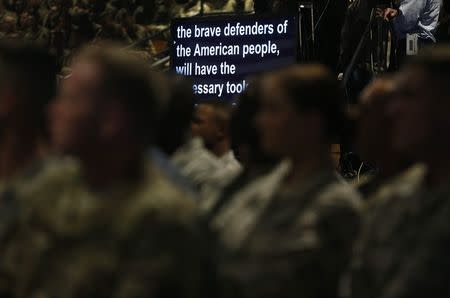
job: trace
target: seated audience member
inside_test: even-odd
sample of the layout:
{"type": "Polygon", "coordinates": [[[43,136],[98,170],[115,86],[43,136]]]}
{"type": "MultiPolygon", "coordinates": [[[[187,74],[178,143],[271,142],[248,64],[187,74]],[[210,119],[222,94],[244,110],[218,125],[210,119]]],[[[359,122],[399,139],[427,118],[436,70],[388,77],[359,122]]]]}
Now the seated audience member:
{"type": "Polygon", "coordinates": [[[408,164],[404,155],[397,152],[392,148],[392,122],[390,118],[387,114],[387,107],[391,100],[395,85],[393,79],[385,77],[376,79],[364,90],[360,99],[357,144],[358,152],[363,161],[368,163],[377,168],[377,174],[369,176],[358,177],[357,187],[366,199],[372,194],[377,191],[380,186],[392,177],[406,169],[408,164]]]}
{"type": "Polygon", "coordinates": [[[287,159],[270,174],[259,179],[259,184],[254,186],[244,195],[235,198],[232,205],[217,218],[217,223],[225,222],[228,226],[220,236],[224,247],[220,260],[220,273],[222,277],[225,297],[283,297],[336,297],[341,273],[346,267],[351,254],[353,240],[358,232],[360,200],[359,195],[334,172],[329,152],[330,144],[334,139],[343,111],[338,83],[327,69],[319,65],[300,65],[276,72],[264,78],[262,82],[262,107],[257,116],[257,121],[263,149],[268,154],[280,156],[287,159]]]}
{"type": "Polygon", "coordinates": [[[20,37],[19,33],[18,33],[16,25],[17,23],[17,16],[16,16],[9,13],[4,15],[1,19],[0,28],[0,38],[16,38],[20,37]]]}
{"type": "Polygon", "coordinates": [[[231,139],[229,127],[232,113],[231,108],[229,105],[221,103],[202,103],[195,110],[191,128],[192,135],[196,137],[200,137],[203,141],[206,148],[211,152],[224,164],[226,168],[233,169],[239,168],[240,166],[236,159],[232,150],[231,149],[231,139]]]}
{"type": "Polygon", "coordinates": [[[448,254],[450,247],[450,231],[448,227],[448,220],[450,216],[450,155],[450,140],[447,136],[450,129],[450,119],[448,115],[450,108],[450,46],[443,46],[425,50],[418,56],[412,59],[397,76],[394,97],[388,108],[392,119],[393,148],[425,164],[426,169],[422,180],[419,175],[413,175],[415,183],[410,182],[411,172],[407,172],[405,177],[399,177],[400,181],[389,188],[379,192],[375,199],[380,202],[367,220],[353,261],[350,290],[347,294],[352,297],[447,297],[449,292],[450,258],[448,254]]]}
{"type": "Polygon", "coordinates": [[[48,103],[54,96],[56,85],[56,65],[54,59],[43,49],[27,44],[16,41],[4,41],[0,46],[0,185],[11,183],[19,178],[33,167],[35,163],[43,158],[47,151],[47,140],[45,130],[46,108],[48,103]]]}
{"type": "Polygon", "coordinates": [[[208,250],[196,222],[196,209],[194,203],[186,198],[183,192],[173,184],[147,160],[149,132],[154,126],[155,88],[149,82],[148,71],[143,63],[130,57],[114,47],[104,46],[85,49],[73,59],[71,76],[61,82],[61,88],[50,112],[50,131],[52,144],[57,151],[73,156],[75,160],[65,158],[50,160],[38,176],[27,185],[8,195],[22,202],[24,209],[17,224],[1,246],[0,283],[2,290],[13,297],[215,297],[204,289],[211,286],[212,274],[204,275],[207,262],[203,249],[208,250]]]}
{"type": "Polygon", "coordinates": [[[236,178],[219,193],[217,198],[211,198],[210,207],[206,215],[207,221],[212,221],[214,217],[218,215],[223,208],[234,201],[234,197],[238,195],[253,183],[250,183],[257,178],[269,173],[276,165],[279,160],[264,153],[261,148],[259,134],[257,130],[255,120],[256,115],[260,108],[261,90],[260,78],[253,81],[240,96],[238,101],[238,105],[233,114],[231,120],[230,130],[231,132],[232,146],[242,162],[243,170],[236,178]]]}
{"type": "Polygon", "coordinates": [[[204,194],[202,198],[206,200],[205,206],[206,210],[210,196],[214,196],[216,192],[230,182],[240,172],[241,167],[234,154],[231,148],[231,142],[229,128],[229,123],[231,116],[231,108],[227,105],[219,103],[205,103],[197,106],[192,122],[191,129],[191,133],[193,137],[188,143],[175,153],[172,160],[176,166],[180,168],[181,172],[192,181],[195,186],[204,194]]]}

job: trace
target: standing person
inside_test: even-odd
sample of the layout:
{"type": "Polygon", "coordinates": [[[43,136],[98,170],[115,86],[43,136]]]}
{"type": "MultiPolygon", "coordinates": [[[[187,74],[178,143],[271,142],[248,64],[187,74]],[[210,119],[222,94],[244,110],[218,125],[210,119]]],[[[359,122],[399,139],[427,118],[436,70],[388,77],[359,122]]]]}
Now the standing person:
{"type": "Polygon", "coordinates": [[[382,13],[383,18],[387,21],[392,21],[397,41],[397,51],[398,61],[400,66],[407,54],[407,48],[411,46],[406,42],[408,35],[414,35],[413,39],[417,39],[417,44],[419,49],[425,46],[436,42],[436,38],[435,34],[438,24],[442,4],[442,0],[399,0],[395,8],[386,8],[382,13]]]}
{"type": "Polygon", "coordinates": [[[448,227],[448,221],[450,214],[450,159],[448,153],[450,149],[450,140],[447,136],[450,126],[450,120],[448,116],[450,89],[450,48],[445,46],[425,50],[411,61],[400,73],[397,78],[394,99],[390,105],[390,111],[393,121],[393,148],[405,155],[425,164],[426,168],[424,175],[412,175],[408,172],[395,184],[379,192],[374,199],[379,202],[366,221],[352,267],[351,297],[390,297],[394,298],[413,297],[447,297],[450,289],[448,281],[450,262],[448,252],[450,248],[450,233],[448,227]],[[415,177],[412,184],[410,177],[415,177]]]}
{"type": "Polygon", "coordinates": [[[52,143],[56,151],[72,156],[76,160],[58,159],[50,160],[38,176],[20,189],[8,194],[8,198],[19,200],[23,208],[20,219],[1,245],[1,287],[6,287],[12,297],[214,297],[203,288],[211,286],[209,271],[208,280],[204,280],[203,269],[207,261],[203,249],[208,250],[196,221],[196,209],[194,203],[160,171],[149,162],[147,157],[154,121],[155,88],[149,82],[148,70],[144,64],[116,48],[104,46],[85,49],[73,59],[71,76],[62,82],[60,90],[50,112],[50,131],[52,143]]]}
{"type": "Polygon", "coordinates": [[[259,187],[255,187],[244,196],[235,199],[236,204],[217,218],[217,223],[225,222],[229,225],[221,236],[224,250],[220,264],[220,271],[224,280],[226,297],[284,298],[297,297],[337,297],[337,290],[341,273],[347,265],[358,229],[360,197],[352,188],[338,177],[333,168],[329,150],[339,127],[342,113],[342,105],[338,83],[330,71],[319,65],[303,65],[288,68],[269,75],[262,81],[263,91],[262,107],[256,118],[264,152],[284,157],[285,161],[270,174],[259,180],[259,187]]]}

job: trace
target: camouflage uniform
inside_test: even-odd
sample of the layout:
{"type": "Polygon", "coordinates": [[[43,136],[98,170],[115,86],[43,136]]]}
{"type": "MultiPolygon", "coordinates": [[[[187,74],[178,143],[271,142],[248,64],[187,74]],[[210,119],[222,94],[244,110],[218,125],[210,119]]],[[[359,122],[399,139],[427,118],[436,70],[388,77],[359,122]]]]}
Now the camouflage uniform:
{"type": "Polygon", "coordinates": [[[26,40],[37,42],[40,45],[44,46],[48,46],[50,33],[45,27],[41,26],[37,32],[33,32],[32,30],[27,30],[24,35],[23,38],[26,40]]]}
{"type": "Polygon", "coordinates": [[[289,172],[289,165],[284,162],[269,175],[259,179],[237,195],[214,221],[213,226],[219,227],[219,234],[225,247],[220,266],[220,270],[224,283],[225,297],[279,298],[296,297],[336,297],[339,278],[350,257],[352,244],[358,230],[360,197],[331,170],[324,170],[314,174],[304,182],[291,187],[280,187],[289,172]]]}
{"type": "Polygon", "coordinates": [[[84,182],[77,162],[56,160],[48,163],[38,175],[12,192],[7,192],[8,201],[16,203],[17,216],[2,235],[0,273],[2,292],[6,292],[13,297],[31,297],[35,298],[54,297],[127,297],[201,297],[205,293],[203,285],[209,284],[203,280],[208,262],[204,253],[207,248],[203,236],[196,224],[196,211],[192,202],[151,165],[146,166],[143,177],[137,184],[119,184],[102,191],[89,189],[84,182]]]}
{"type": "Polygon", "coordinates": [[[448,254],[450,247],[450,233],[448,227],[450,215],[450,188],[448,183],[432,189],[425,189],[424,182],[425,170],[423,166],[416,166],[411,168],[384,187],[369,201],[370,205],[367,209],[367,217],[362,236],[358,243],[356,253],[352,265],[350,290],[345,292],[346,296],[370,298],[375,297],[448,297],[450,290],[449,278],[450,274],[450,259],[448,254]]]}

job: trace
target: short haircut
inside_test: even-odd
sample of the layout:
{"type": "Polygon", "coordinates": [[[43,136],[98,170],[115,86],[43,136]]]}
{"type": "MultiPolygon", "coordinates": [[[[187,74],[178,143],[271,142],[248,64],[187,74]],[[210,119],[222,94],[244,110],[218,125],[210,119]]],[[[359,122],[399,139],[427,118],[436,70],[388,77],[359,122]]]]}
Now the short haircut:
{"type": "Polygon", "coordinates": [[[26,43],[15,40],[5,40],[0,43],[0,89],[6,87],[11,89],[17,97],[23,113],[24,121],[28,121],[29,125],[38,129],[38,133],[44,135],[46,126],[46,108],[50,100],[55,96],[56,86],[56,76],[57,70],[55,58],[49,54],[47,50],[30,43],[26,43]]]}
{"type": "Polygon", "coordinates": [[[149,68],[139,58],[124,51],[120,46],[111,44],[102,44],[98,45],[85,47],[75,58],[76,59],[91,61],[100,67],[101,71],[101,81],[98,90],[101,97],[107,100],[117,100],[125,107],[130,116],[133,131],[140,140],[148,144],[153,140],[156,121],[156,90],[154,80],[149,68]]]}
{"type": "Polygon", "coordinates": [[[301,65],[296,65],[279,71],[272,76],[282,91],[281,92],[290,99],[300,113],[303,112],[315,111],[321,114],[325,123],[325,135],[331,139],[339,137],[341,133],[341,129],[345,119],[343,95],[343,92],[339,83],[335,77],[326,67],[319,64],[305,64],[301,65]]]}

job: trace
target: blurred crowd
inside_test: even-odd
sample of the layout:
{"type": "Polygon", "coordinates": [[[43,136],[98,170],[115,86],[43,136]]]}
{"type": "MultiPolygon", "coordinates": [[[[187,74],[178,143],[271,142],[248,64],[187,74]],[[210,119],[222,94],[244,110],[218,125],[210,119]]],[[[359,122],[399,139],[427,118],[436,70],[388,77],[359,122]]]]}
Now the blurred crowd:
{"type": "Polygon", "coordinates": [[[255,77],[240,98],[236,107],[214,102],[198,104],[185,78],[150,71],[142,59],[113,44],[99,44],[81,48],[73,58],[65,75],[56,83],[56,61],[47,51],[32,45],[15,41],[0,44],[0,297],[120,297],[253,298],[330,297],[365,298],[448,297],[450,266],[450,154],[450,100],[450,48],[447,44],[424,49],[419,55],[412,57],[398,73],[375,78],[362,93],[358,104],[350,109],[345,106],[340,83],[327,68],[319,64],[296,65],[255,77]],[[336,148],[350,123],[357,123],[353,145],[366,163],[370,163],[376,171],[360,171],[354,180],[345,180],[340,174],[336,148]]]}
{"type": "Polygon", "coordinates": [[[18,38],[37,42],[49,48],[51,52],[58,56],[60,65],[68,64],[73,50],[89,43],[95,43],[104,39],[117,41],[129,46],[133,45],[135,49],[140,51],[148,59],[166,49],[169,38],[168,28],[170,20],[176,17],[194,16],[200,13],[200,2],[203,2],[203,13],[218,12],[237,12],[252,9],[252,3],[244,0],[214,0],[210,1],[188,0],[71,0],[0,0],[0,39],[7,38],[18,38]],[[151,40],[152,35],[156,38],[151,40]]]}
{"type": "MultiPolygon", "coordinates": [[[[126,47],[146,59],[151,64],[168,55],[170,38],[169,25],[172,18],[225,13],[234,13],[278,14],[291,15],[298,10],[298,1],[292,0],[0,0],[0,39],[10,38],[23,39],[39,43],[47,48],[58,57],[58,66],[62,68],[70,63],[73,51],[87,44],[94,44],[106,39],[123,43],[126,47]]],[[[342,72],[348,67],[370,18],[370,9],[380,3],[394,3],[393,7],[398,7],[400,2],[415,2],[424,0],[341,0],[337,1],[313,0],[315,16],[319,21],[314,28],[315,38],[314,44],[315,58],[337,72],[342,72]]],[[[393,34],[388,36],[386,26],[392,27],[395,23],[391,18],[385,18],[391,21],[372,29],[372,42],[368,45],[365,64],[389,64],[396,66],[395,44],[377,54],[374,62],[371,58],[381,45],[385,47],[393,34]]],[[[414,5],[406,5],[403,13],[399,14],[401,18],[408,18],[412,23],[404,24],[407,30],[417,31],[417,26],[435,29],[433,40],[446,41],[450,39],[448,1],[443,1],[439,13],[439,26],[428,19],[425,23],[429,25],[418,24],[414,5]]],[[[430,9],[431,5],[421,5],[421,18],[429,16],[437,19],[430,9]]],[[[386,71],[389,66],[383,66],[380,71],[371,66],[370,73],[386,71]]],[[[298,53],[303,55],[304,48],[298,53]]],[[[363,63],[358,60],[357,64],[363,63]]]]}

